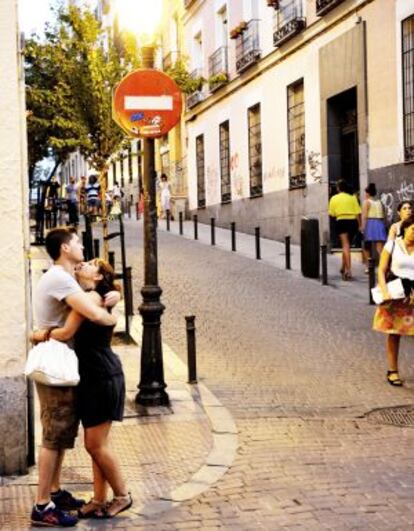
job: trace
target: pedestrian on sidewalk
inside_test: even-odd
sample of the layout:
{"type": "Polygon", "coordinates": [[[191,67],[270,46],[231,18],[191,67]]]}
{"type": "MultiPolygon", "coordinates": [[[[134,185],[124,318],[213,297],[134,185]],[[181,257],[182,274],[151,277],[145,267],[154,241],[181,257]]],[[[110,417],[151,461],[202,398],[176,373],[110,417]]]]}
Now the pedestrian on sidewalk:
{"type": "Polygon", "coordinates": [[[69,220],[69,224],[75,227],[77,227],[79,223],[78,206],[78,186],[76,183],[76,179],[72,176],[69,183],[66,187],[67,206],[68,210],[69,220]]]}
{"type": "Polygon", "coordinates": [[[164,172],[161,176],[160,183],[159,182],[160,196],[161,218],[164,219],[166,218],[170,211],[171,205],[171,188],[166,174],[164,172]]]}
{"type": "Polygon", "coordinates": [[[79,206],[80,214],[83,215],[87,213],[87,200],[86,187],[87,185],[86,176],[81,176],[80,180],[79,189],[79,206]]]}
{"type": "Polygon", "coordinates": [[[402,222],[409,218],[413,213],[413,207],[412,202],[408,200],[404,200],[397,205],[397,212],[399,216],[400,220],[391,225],[388,235],[388,239],[394,240],[401,235],[400,232],[402,222]]]}
{"type": "MultiPolygon", "coordinates": [[[[69,492],[61,489],[60,478],[65,450],[73,448],[78,429],[79,421],[76,406],[77,387],[61,387],[49,386],[37,383],[36,387],[40,404],[42,431],[42,440],[38,460],[38,470],[39,480],[35,504],[31,514],[32,524],[36,526],[74,526],[78,519],[64,511],[78,510],[85,502],[76,498],[69,492]]],[[[76,265],[83,261],[83,247],[76,233],[71,228],[57,228],[49,231],[45,241],[47,251],[54,264],[41,278],[37,286],[34,299],[36,318],[39,327],[43,329],[42,340],[47,340],[53,328],[63,326],[71,308],[90,320],[101,325],[112,326],[116,324],[116,318],[103,307],[92,300],[81,288],[74,277],[76,265]]],[[[110,292],[105,301],[105,305],[112,306],[120,300],[119,292],[110,292]]]]}
{"type": "Polygon", "coordinates": [[[86,189],[85,187],[87,199],[88,213],[93,216],[97,216],[101,205],[100,196],[100,184],[96,175],[90,175],[86,189]]]}
{"type": "Polygon", "coordinates": [[[59,193],[60,185],[55,175],[53,175],[50,180],[47,186],[46,203],[45,209],[46,217],[46,229],[55,228],[57,225],[58,198],[59,193]]]}
{"type": "MultiPolygon", "coordinates": [[[[365,199],[362,206],[362,218],[361,229],[364,236],[363,251],[365,264],[368,265],[368,259],[373,256],[374,245],[379,256],[384,248],[384,244],[387,239],[387,235],[384,222],[384,209],[381,201],[377,197],[377,192],[375,183],[370,183],[365,189],[365,199]]],[[[368,268],[364,271],[368,274],[368,268]]]]}
{"type": "Polygon", "coordinates": [[[342,251],[342,266],[340,271],[343,280],[352,280],[351,261],[351,254],[350,249],[352,241],[355,236],[361,228],[361,208],[356,197],[351,192],[345,180],[342,179],[337,182],[337,194],[333,195],[329,202],[329,207],[328,211],[330,216],[335,218],[335,229],[341,243],[342,251]]]}
{"type": "MultiPolygon", "coordinates": [[[[133,499],[128,491],[117,459],[109,446],[109,435],[113,421],[122,421],[125,397],[125,383],[122,365],[118,356],[113,351],[110,345],[114,326],[103,326],[86,319],[73,309],[66,319],[64,326],[51,331],[50,338],[62,341],[67,341],[74,337],[74,348],[79,361],[80,382],[78,388],[78,411],[84,430],[84,441],[85,447],[92,459],[94,494],[92,499],[78,510],[78,517],[83,518],[111,518],[131,507],[133,499]],[[114,495],[111,503],[107,504],[107,484],[111,486],[114,495]]],[[[95,259],[77,266],[76,277],[82,287],[97,304],[101,304],[105,295],[110,291],[118,289],[113,268],[104,260],[95,259]]]]}
{"type": "Polygon", "coordinates": [[[381,255],[378,270],[378,284],[382,291],[383,297],[385,302],[377,307],[374,317],[373,329],[387,334],[386,346],[388,366],[387,377],[388,382],[394,386],[402,386],[404,382],[399,378],[398,366],[399,349],[401,336],[414,336],[414,215],[401,223],[401,237],[387,242],[381,255]],[[404,286],[405,299],[392,300],[388,291],[386,281],[388,270],[396,277],[401,278],[404,286]]]}

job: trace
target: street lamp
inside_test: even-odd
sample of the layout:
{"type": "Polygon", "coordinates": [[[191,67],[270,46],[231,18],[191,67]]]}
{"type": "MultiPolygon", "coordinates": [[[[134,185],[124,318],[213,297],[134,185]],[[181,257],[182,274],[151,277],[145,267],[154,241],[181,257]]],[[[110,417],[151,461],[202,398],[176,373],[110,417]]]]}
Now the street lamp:
{"type": "MultiPolygon", "coordinates": [[[[142,406],[164,406],[169,404],[169,397],[166,391],[166,384],[164,380],[163,359],[161,333],[161,316],[165,308],[160,299],[162,291],[158,283],[157,226],[156,191],[155,150],[155,138],[143,138],[144,163],[143,172],[144,198],[144,285],[141,290],[143,301],[139,308],[142,317],[143,327],[141,354],[141,365],[140,380],[135,401],[142,406]]],[[[154,35],[160,20],[162,9],[162,0],[152,0],[148,2],[133,0],[117,0],[117,10],[120,26],[130,29],[137,34],[141,47],[143,68],[154,69],[154,35]]]]}

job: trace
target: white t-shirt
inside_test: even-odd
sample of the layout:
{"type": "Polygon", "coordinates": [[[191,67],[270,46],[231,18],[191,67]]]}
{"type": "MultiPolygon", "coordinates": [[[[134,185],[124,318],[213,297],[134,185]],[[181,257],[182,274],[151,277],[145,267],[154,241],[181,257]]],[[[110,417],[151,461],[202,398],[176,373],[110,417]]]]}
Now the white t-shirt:
{"type": "Polygon", "coordinates": [[[395,240],[389,240],[385,245],[385,250],[392,255],[391,262],[391,270],[397,277],[409,279],[414,281],[414,253],[409,255],[405,247],[404,240],[400,237],[395,240]]]}
{"type": "Polygon", "coordinates": [[[41,278],[37,285],[34,298],[35,319],[39,328],[60,327],[64,325],[67,316],[71,308],[65,303],[65,298],[82,290],[76,280],[60,265],[53,265],[41,278]]]}

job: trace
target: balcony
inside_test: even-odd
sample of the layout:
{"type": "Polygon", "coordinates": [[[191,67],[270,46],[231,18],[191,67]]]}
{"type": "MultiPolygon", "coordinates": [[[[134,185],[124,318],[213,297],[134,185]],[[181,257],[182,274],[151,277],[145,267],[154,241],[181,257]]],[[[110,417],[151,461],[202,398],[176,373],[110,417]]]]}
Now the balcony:
{"type": "Polygon", "coordinates": [[[180,60],[181,56],[181,55],[179,51],[170,51],[168,54],[163,57],[163,62],[162,60],[163,66],[163,70],[166,71],[170,69],[180,60]]]}
{"type": "Polygon", "coordinates": [[[205,80],[202,75],[202,71],[200,68],[192,71],[190,74],[191,79],[194,81],[194,85],[193,89],[191,93],[187,94],[186,99],[186,104],[188,110],[194,107],[205,99],[205,94],[203,91],[203,87],[205,80]]]}
{"type": "Polygon", "coordinates": [[[209,88],[212,93],[227,83],[228,79],[228,55],[226,46],[222,46],[213,53],[209,58],[209,88]]]}
{"type": "Polygon", "coordinates": [[[280,0],[278,11],[277,10],[276,27],[273,36],[273,42],[275,47],[281,46],[284,43],[302,31],[306,26],[306,20],[303,16],[302,7],[302,0],[280,0]]]}
{"type": "Polygon", "coordinates": [[[316,0],[316,13],[319,17],[324,15],[331,10],[344,1],[345,0],[316,0]]]}
{"type": "Polygon", "coordinates": [[[246,27],[236,40],[236,68],[239,73],[244,71],[257,62],[260,57],[259,38],[259,20],[250,20],[246,25],[246,27]]]}

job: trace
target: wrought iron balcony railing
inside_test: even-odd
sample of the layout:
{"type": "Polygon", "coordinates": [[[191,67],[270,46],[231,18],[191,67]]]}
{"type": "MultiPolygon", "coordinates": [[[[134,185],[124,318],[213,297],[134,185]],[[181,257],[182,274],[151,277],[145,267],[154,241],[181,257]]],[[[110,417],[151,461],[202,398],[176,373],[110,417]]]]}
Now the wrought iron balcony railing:
{"type": "Polygon", "coordinates": [[[209,89],[213,92],[228,82],[228,50],[226,46],[222,46],[215,51],[209,58],[209,89]]]}
{"type": "Polygon", "coordinates": [[[258,61],[261,53],[259,46],[259,20],[253,19],[248,22],[245,30],[237,37],[236,44],[236,68],[238,72],[242,72],[258,61]]]}
{"type": "Polygon", "coordinates": [[[181,56],[180,52],[178,51],[170,51],[168,54],[163,57],[163,70],[165,71],[171,69],[179,60],[181,56]]]}
{"type": "Polygon", "coordinates": [[[195,86],[193,92],[192,92],[186,96],[186,101],[187,109],[190,109],[205,99],[205,95],[202,89],[203,89],[204,80],[202,75],[203,73],[201,68],[199,68],[194,70],[190,73],[190,77],[195,81],[195,86]]]}
{"type": "Polygon", "coordinates": [[[324,15],[332,9],[344,1],[345,0],[316,0],[316,13],[319,17],[324,15]]]}
{"type": "Polygon", "coordinates": [[[303,16],[302,5],[302,0],[280,0],[276,20],[276,27],[273,36],[273,40],[274,46],[281,46],[282,44],[296,35],[306,26],[306,20],[303,16]]]}

